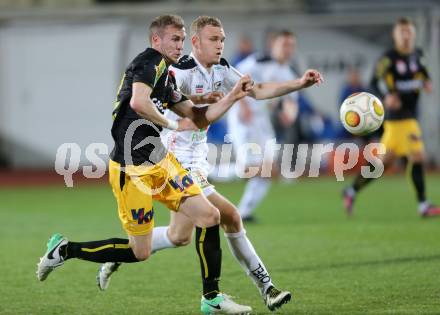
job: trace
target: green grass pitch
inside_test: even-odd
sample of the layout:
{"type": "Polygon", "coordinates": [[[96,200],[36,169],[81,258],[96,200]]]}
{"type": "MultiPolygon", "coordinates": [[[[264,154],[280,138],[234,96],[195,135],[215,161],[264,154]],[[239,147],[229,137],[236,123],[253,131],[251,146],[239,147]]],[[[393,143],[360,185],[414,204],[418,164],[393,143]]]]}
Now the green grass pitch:
{"type": "MultiPolygon", "coordinates": [[[[342,210],[340,193],[345,184],[336,182],[334,178],[304,179],[292,185],[278,183],[273,185],[269,196],[258,209],[258,223],[246,226],[250,238],[269,270],[274,281],[279,287],[292,290],[295,299],[280,310],[277,314],[440,314],[440,218],[422,219],[417,216],[414,193],[404,176],[390,176],[382,179],[368,187],[358,198],[354,217],[348,219],[342,210]]],[[[46,241],[53,232],[60,232],[72,240],[82,241],[124,236],[118,220],[113,197],[108,185],[71,188],[57,187],[0,189],[0,314],[20,315],[25,314],[123,315],[146,314],[199,314],[201,284],[197,257],[193,245],[183,248],[162,251],[156,254],[147,262],[123,265],[113,278],[109,290],[101,293],[94,282],[98,264],[75,260],[71,260],[51,274],[44,283],[38,282],[35,275],[36,263],[45,250],[46,241]]],[[[271,314],[265,307],[255,287],[233,258],[223,239],[223,266],[221,286],[224,292],[234,296],[237,301],[252,306],[256,314],[271,314]]],[[[218,190],[237,203],[244,183],[217,184],[218,190]]],[[[428,195],[436,202],[440,204],[440,176],[432,175],[427,178],[428,195]]],[[[156,225],[165,225],[168,219],[168,211],[156,203],[156,225]]]]}

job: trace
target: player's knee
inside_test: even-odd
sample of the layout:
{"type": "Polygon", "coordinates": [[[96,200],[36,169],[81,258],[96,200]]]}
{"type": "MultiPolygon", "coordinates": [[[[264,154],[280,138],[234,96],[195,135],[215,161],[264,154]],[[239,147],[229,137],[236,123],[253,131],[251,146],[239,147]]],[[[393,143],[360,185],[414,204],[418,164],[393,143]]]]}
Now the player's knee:
{"type": "Polygon", "coordinates": [[[203,224],[207,227],[218,225],[220,224],[220,214],[219,210],[215,207],[214,206],[210,206],[205,217],[205,224],[203,224]]]}
{"type": "Polygon", "coordinates": [[[420,153],[415,153],[410,156],[410,159],[412,163],[423,163],[425,159],[425,156],[423,152],[418,152],[420,153]]]}
{"type": "Polygon", "coordinates": [[[233,230],[233,232],[239,232],[241,229],[242,223],[240,214],[236,211],[234,211],[231,216],[231,227],[233,230]]]}
{"type": "Polygon", "coordinates": [[[132,250],[135,256],[138,261],[143,261],[147,260],[150,256],[151,255],[151,251],[149,249],[141,248],[136,248],[132,250]]]}
{"type": "Polygon", "coordinates": [[[176,238],[172,241],[174,245],[178,247],[185,246],[189,245],[190,244],[192,240],[192,236],[183,236],[176,238]]]}
{"type": "Polygon", "coordinates": [[[192,239],[192,231],[191,229],[191,233],[187,233],[183,234],[184,233],[179,233],[170,229],[169,232],[169,239],[174,245],[178,247],[185,246],[191,243],[192,239]]]}
{"type": "Polygon", "coordinates": [[[235,209],[234,211],[230,211],[226,213],[222,213],[221,218],[221,222],[222,226],[226,233],[235,233],[239,232],[242,228],[241,229],[242,225],[240,214],[235,209]]]}

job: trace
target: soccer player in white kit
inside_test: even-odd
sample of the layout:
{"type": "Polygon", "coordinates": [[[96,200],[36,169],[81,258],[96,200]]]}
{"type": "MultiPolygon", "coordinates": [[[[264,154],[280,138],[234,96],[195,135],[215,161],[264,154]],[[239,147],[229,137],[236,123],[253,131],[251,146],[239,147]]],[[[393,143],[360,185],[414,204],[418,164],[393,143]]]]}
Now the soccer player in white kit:
{"type": "MultiPolygon", "coordinates": [[[[221,215],[221,224],[232,253],[260,291],[266,305],[272,311],[286,303],[291,299],[291,292],[276,289],[268,272],[246,235],[239,213],[233,204],[217,192],[207,179],[209,168],[207,160],[208,149],[207,140],[207,128],[195,131],[185,132],[167,132],[162,134],[163,141],[184,167],[190,170],[193,179],[201,186],[204,194],[212,204],[219,208],[221,215]]],[[[240,77],[236,70],[231,67],[225,59],[221,58],[224,46],[225,35],[220,21],[213,17],[201,16],[192,23],[191,30],[192,51],[191,55],[182,57],[176,65],[171,66],[169,70],[174,73],[177,85],[181,92],[186,95],[196,104],[203,106],[217,101],[234,86],[240,77]]],[[[186,216],[178,213],[171,213],[170,225],[163,227],[155,227],[153,233],[153,252],[163,249],[186,245],[191,242],[194,226],[193,222],[186,216]]],[[[257,83],[250,94],[257,98],[270,98],[286,94],[322,82],[321,74],[314,70],[307,70],[301,79],[277,83],[257,83]]],[[[106,288],[113,268],[112,263],[106,263],[101,269],[98,275],[99,285],[102,289],[106,288]]],[[[203,254],[196,243],[197,252],[201,261],[202,275],[206,275],[203,265],[203,254]]],[[[216,309],[205,309],[202,302],[202,312],[206,314],[217,313],[216,309]]],[[[181,118],[168,111],[165,115],[172,120],[181,118]]],[[[196,228],[196,233],[203,233],[203,229],[196,228]]]]}
{"type": "MultiPolygon", "coordinates": [[[[239,106],[236,105],[230,109],[227,115],[228,123],[228,132],[231,137],[236,157],[236,161],[241,169],[245,170],[250,167],[258,167],[260,170],[257,175],[250,178],[245,186],[245,190],[238,206],[241,217],[245,221],[253,219],[252,213],[258,205],[265,197],[271,186],[271,175],[277,174],[277,168],[274,162],[278,159],[275,144],[275,133],[271,122],[269,105],[266,99],[246,97],[239,101],[239,106]],[[245,154],[241,151],[249,142],[258,145],[261,150],[261,154],[245,154]],[[262,167],[273,172],[261,176],[262,167]]],[[[269,56],[258,56],[254,54],[249,56],[236,66],[240,72],[249,74],[255,82],[288,82],[297,78],[289,63],[295,49],[296,41],[295,35],[291,31],[283,30],[275,34],[272,43],[269,56]]],[[[290,93],[285,96],[287,103],[297,102],[297,93],[290,93]]]]}

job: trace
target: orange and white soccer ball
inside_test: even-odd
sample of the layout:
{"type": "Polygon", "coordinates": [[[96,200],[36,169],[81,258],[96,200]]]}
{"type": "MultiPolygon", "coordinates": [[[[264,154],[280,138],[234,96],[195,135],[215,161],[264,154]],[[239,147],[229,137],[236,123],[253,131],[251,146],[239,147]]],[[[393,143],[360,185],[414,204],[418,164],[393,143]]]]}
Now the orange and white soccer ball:
{"type": "Polygon", "coordinates": [[[384,119],[384,109],[380,100],[372,94],[365,92],[359,92],[351,95],[345,99],[340,108],[340,119],[345,129],[355,135],[365,135],[373,132],[380,128],[384,119]]]}

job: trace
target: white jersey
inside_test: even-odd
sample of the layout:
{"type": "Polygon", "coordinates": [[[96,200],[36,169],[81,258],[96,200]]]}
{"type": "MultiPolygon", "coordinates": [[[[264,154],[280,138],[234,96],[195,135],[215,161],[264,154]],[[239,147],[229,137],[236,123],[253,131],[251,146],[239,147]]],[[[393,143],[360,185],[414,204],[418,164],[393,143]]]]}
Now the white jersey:
{"type": "MultiPolygon", "coordinates": [[[[256,143],[264,150],[267,142],[275,139],[275,134],[270,117],[270,110],[268,105],[271,100],[257,100],[248,96],[245,99],[249,105],[252,113],[252,121],[244,123],[240,120],[239,113],[239,106],[232,107],[228,114],[228,131],[231,135],[232,140],[236,154],[243,145],[249,143],[256,143]]],[[[269,82],[281,82],[289,80],[293,80],[297,78],[296,74],[288,64],[281,64],[274,60],[268,57],[264,57],[260,58],[255,55],[251,55],[237,65],[237,69],[244,74],[249,74],[256,83],[269,82]]],[[[261,158],[251,159],[246,156],[246,160],[240,161],[244,164],[258,164],[261,158]]],[[[298,96],[295,91],[285,96],[280,97],[283,98],[287,97],[297,102],[298,96]]],[[[237,156],[237,160],[244,159],[237,156]]]]}
{"type": "MultiPolygon", "coordinates": [[[[260,58],[254,54],[246,58],[237,65],[237,69],[242,73],[249,74],[256,83],[269,82],[281,82],[289,80],[293,80],[298,77],[288,64],[280,64],[269,57],[264,57],[260,58]]],[[[270,121],[270,112],[267,105],[269,101],[267,100],[257,100],[247,96],[245,99],[250,106],[254,119],[254,123],[245,124],[251,128],[255,127],[268,120],[270,121]]],[[[242,125],[238,114],[239,110],[239,106],[235,106],[228,112],[228,119],[229,125],[233,127],[237,124],[242,125]]],[[[296,92],[293,92],[283,97],[291,98],[293,101],[297,102],[298,96],[296,92]]]]}
{"type": "MultiPolygon", "coordinates": [[[[231,68],[227,61],[222,58],[219,64],[213,65],[210,72],[198,62],[198,60],[192,55],[182,57],[177,64],[170,66],[169,70],[173,72],[176,80],[177,86],[184,95],[203,95],[210,92],[218,91],[227,94],[233,87],[240,78],[231,68]]],[[[207,160],[208,149],[207,140],[207,134],[208,128],[195,131],[176,131],[164,129],[161,134],[162,141],[169,151],[173,152],[179,161],[185,168],[198,169],[206,176],[208,175],[209,167],[207,160]]],[[[168,119],[176,120],[181,118],[178,115],[168,109],[165,114],[168,119]]],[[[197,105],[200,106],[208,106],[206,105],[197,105]]]]}

